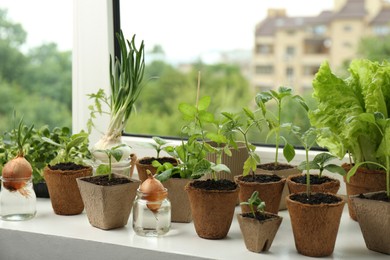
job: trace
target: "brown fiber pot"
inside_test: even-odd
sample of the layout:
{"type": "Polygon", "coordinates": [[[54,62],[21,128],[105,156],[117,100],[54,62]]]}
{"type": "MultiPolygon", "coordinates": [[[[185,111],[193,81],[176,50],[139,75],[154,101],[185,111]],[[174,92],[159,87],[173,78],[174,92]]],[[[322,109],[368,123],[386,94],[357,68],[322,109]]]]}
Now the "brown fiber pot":
{"type": "MultiPolygon", "coordinates": [[[[144,158],[137,159],[135,163],[137,169],[139,180],[142,182],[146,180],[147,178],[147,170],[149,170],[152,174],[153,176],[156,172],[157,168],[156,168],[150,164],[145,164],[144,161],[151,159],[153,159],[153,157],[142,157],[144,158]]],[[[173,165],[177,165],[177,161],[175,158],[171,157],[161,157],[160,159],[164,158],[165,159],[170,161],[173,165]]]]}
{"type": "MultiPolygon", "coordinates": [[[[265,202],[266,206],[266,211],[274,214],[278,214],[282,193],[285,186],[286,179],[284,178],[277,182],[270,182],[266,183],[252,182],[242,181],[243,176],[236,176],[235,179],[240,188],[239,195],[239,201],[244,202],[248,201],[254,191],[258,191],[259,195],[259,198],[265,202]]],[[[249,206],[245,205],[241,205],[242,213],[250,212],[249,206]]]]}
{"type": "MultiPolygon", "coordinates": [[[[248,153],[244,142],[237,142],[237,149],[231,148],[230,150],[233,155],[229,156],[224,153],[222,155],[222,159],[221,163],[226,165],[230,169],[231,173],[224,172],[224,171],[216,173],[218,179],[226,179],[234,181],[234,176],[242,175],[243,171],[244,162],[248,157],[248,153]]],[[[216,153],[210,153],[206,156],[208,161],[216,163],[217,157],[216,153]]],[[[211,174],[207,174],[201,179],[207,179],[212,178],[211,174]]],[[[211,146],[216,146],[216,143],[210,142],[211,146]]]]}
{"type": "MultiPolygon", "coordinates": [[[[390,203],[388,202],[369,199],[359,198],[358,194],[350,197],[351,198],[360,228],[362,232],[364,240],[368,249],[378,252],[386,254],[390,254],[390,203]]],[[[364,195],[369,197],[379,192],[365,193],[364,195]]]]}
{"type": "Polygon", "coordinates": [[[127,224],[136,194],[137,189],[140,184],[140,180],[131,179],[125,176],[117,174],[113,174],[113,178],[128,178],[132,182],[111,186],[103,186],[84,181],[85,178],[78,178],[77,183],[80,190],[83,201],[84,201],[86,213],[90,224],[95,227],[105,230],[113,229],[122,227],[127,224]]]}
{"type": "Polygon", "coordinates": [[[232,221],[239,191],[239,186],[234,190],[225,191],[213,190],[203,190],[192,187],[189,182],[185,187],[189,197],[194,225],[197,235],[202,238],[211,239],[221,239],[226,237],[229,231],[232,221]]]}
{"type": "MultiPolygon", "coordinates": [[[[289,176],[301,173],[301,171],[295,166],[291,166],[291,168],[282,170],[272,171],[262,169],[258,167],[256,170],[256,175],[257,173],[261,173],[274,174],[280,176],[278,177],[286,178],[289,176]]],[[[279,206],[279,210],[285,210],[286,208],[286,204],[285,199],[290,193],[288,188],[286,184],[283,189],[279,206]]],[[[288,165],[286,164],[281,164],[284,165],[288,165]]]]}
{"type": "Polygon", "coordinates": [[[333,196],[339,197],[342,200],[338,203],[332,204],[322,204],[314,205],[304,204],[290,199],[290,194],[286,199],[287,206],[289,213],[295,242],[295,246],[298,252],[299,253],[306,256],[317,257],[328,256],[333,253],[342,213],[345,202],[342,198],[333,194],[333,196]]]}
{"type": "Polygon", "coordinates": [[[237,214],[237,218],[244,240],[247,250],[258,253],[261,252],[268,251],[271,246],[275,236],[279,228],[282,221],[282,217],[270,213],[266,213],[274,216],[275,217],[262,221],[248,217],[243,217],[242,214],[237,214]]]}
{"type": "Polygon", "coordinates": [[[185,186],[189,183],[189,179],[171,178],[164,182],[163,183],[164,187],[168,189],[168,198],[171,203],[171,222],[188,223],[192,221],[191,208],[187,193],[185,190],[185,186]]]}
{"type": "MultiPolygon", "coordinates": [[[[311,192],[317,192],[337,194],[338,191],[340,187],[340,182],[339,180],[326,176],[332,180],[332,181],[320,184],[310,184],[311,192]]],[[[299,176],[301,176],[301,174],[296,174],[298,175],[292,175],[287,178],[287,185],[290,192],[291,193],[297,193],[306,192],[306,184],[297,183],[292,180],[292,178],[299,176]]]]}
{"type": "Polygon", "coordinates": [[[59,215],[74,215],[82,213],[84,209],[84,205],[77,184],[76,179],[80,177],[91,176],[92,174],[92,167],[87,168],[75,171],[51,170],[47,165],[44,169],[44,178],[46,182],[49,193],[52,206],[55,213],[59,215]]]}
{"type": "MultiPolygon", "coordinates": [[[[348,197],[348,208],[350,217],[354,220],[357,220],[356,214],[352,205],[352,201],[350,200],[349,196],[354,195],[385,190],[386,188],[386,177],[384,171],[376,170],[369,170],[365,168],[359,168],[355,174],[355,175],[350,178],[350,182],[346,182],[346,177],[344,177],[344,181],[346,184],[346,189],[348,197]]],[[[350,164],[343,164],[342,166],[347,173],[351,168],[350,164]]]]}

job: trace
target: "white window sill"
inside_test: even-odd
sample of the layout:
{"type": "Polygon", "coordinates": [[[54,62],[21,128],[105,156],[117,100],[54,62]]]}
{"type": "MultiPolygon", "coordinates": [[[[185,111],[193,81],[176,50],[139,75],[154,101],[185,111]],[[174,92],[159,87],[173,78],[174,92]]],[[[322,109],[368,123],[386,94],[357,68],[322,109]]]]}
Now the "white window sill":
{"type": "MultiPolygon", "coordinates": [[[[126,227],[114,230],[106,231],[95,228],[90,225],[85,213],[73,216],[61,216],[54,214],[49,199],[38,199],[36,217],[31,220],[19,222],[0,221],[0,259],[27,259],[31,260],[52,259],[138,259],[192,259],[196,258],[221,259],[300,259],[304,257],[296,252],[288,211],[282,211],[278,213],[283,217],[283,221],[268,253],[261,254],[250,252],[246,248],[235,216],[227,237],[221,240],[210,240],[199,238],[196,234],[193,223],[172,223],[172,229],[163,237],[142,237],[135,234],[132,228],[131,216],[126,227]]],[[[358,223],[350,219],[346,204],[345,206],[334,251],[330,259],[388,259],[388,256],[368,250],[365,245],[358,223]]],[[[240,212],[240,206],[236,206],[236,213],[240,212]]]]}

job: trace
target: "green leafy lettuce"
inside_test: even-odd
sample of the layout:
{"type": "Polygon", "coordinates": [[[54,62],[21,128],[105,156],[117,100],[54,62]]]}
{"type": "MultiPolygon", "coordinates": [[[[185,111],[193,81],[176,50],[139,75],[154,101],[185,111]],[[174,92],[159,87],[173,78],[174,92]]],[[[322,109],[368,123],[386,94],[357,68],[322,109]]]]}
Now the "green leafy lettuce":
{"type": "Polygon", "coordinates": [[[318,108],[309,113],[310,122],[313,126],[322,130],[319,135],[317,141],[320,146],[328,148],[329,151],[340,159],[344,157],[347,151],[351,155],[354,163],[369,161],[374,161],[380,163],[384,163],[384,156],[380,153],[379,149],[384,137],[380,132],[375,125],[363,120],[351,120],[351,118],[357,118],[364,113],[374,114],[375,113],[381,113],[386,118],[388,118],[390,107],[390,63],[385,61],[380,63],[364,59],[357,59],[352,61],[348,69],[350,76],[345,79],[340,78],[332,73],[328,63],[325,61],[321,66],[313,81],[313,97],[318,101],[318,108]]]}

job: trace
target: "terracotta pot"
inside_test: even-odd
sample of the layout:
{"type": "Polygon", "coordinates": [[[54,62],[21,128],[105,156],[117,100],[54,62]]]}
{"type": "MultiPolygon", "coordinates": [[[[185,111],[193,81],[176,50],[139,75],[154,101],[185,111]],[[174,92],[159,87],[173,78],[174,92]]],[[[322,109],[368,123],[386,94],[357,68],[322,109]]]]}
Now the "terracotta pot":
{"type": "MultiPolygon", "coordinates": [[[[340,181],[336,179],[326,176],[332,180],[332,181],[320,184],[314,184],[310,185],[311,189],[311,192],[317,192],[337,194],[338,191],[340,187],[340,181]]],[[[288,188],[291,194],[292,193],[297,193],[306,192],[306,184],[298,183],[293,181],[292,178],[301,176],[303,174],[298,174],[294,175],[290,175],[286,180],[288,188]]]]}
{"type": "Polygon", "coordinates": [[[289,212],[295,242],[295,246],[298,252],[303,255],[315,257],[330,256],[333,252],[342,213],[345,202],[342,198],[333,194],[341,200],[339,203],[331,204],[319,204],[315,205],[305,204],[290,199],[291,195],[286,198],[287,207],[289,212]]]}
{"type": "Polygon", "coordinates": [[[92,174],[92,166],[87,168],[75,171],[51,170],[47,165],[44,169],[44,176],[49,193],[51,201],[52,207],[55,213],[59,215],[74,215],[82,213],[84,209],[84,205],[77,184],[76,179],[80,177],[91,176],[92,174]]]}
{"type": "MultiPolygon", "coordinates": [[[[156,172],[157,168],[156,168],[150,164],[145,163],[145,161],[147,161],[151,159],[157,159],[153,157],[142,157],[144,158],[137,159],[135,163],[137,169],[139,180],[142,182],[146,180],[147,178],[147,170],[148,170],[154,175],[156,172]]],[[[171,157],[162,157],[158,159],[161,159],[166,160],[170,162],[174,165],[177,165],[177,161],[175,158],[171,157]]]]}
{"type": "Polygon", "coordinates": [[[187,193],[185,190],[185,186],[187,185],[190,180],[188,179],[172,178],[162,183],[166,187],[168,191],[168,198],[171,203],[171,222],[188,223],[192,221],[191,208],[187,193]]]}
{"type": "MultiPolygon", "coordinates": [[[[234,181],[234,176],[241,175],[242,175],[243,171],[244,161],[248,158],[248,154],[244,142],[237,142],[238,147],[237,149],[231,148],[230,150],[232,154],[233,155],[229,156],[224,153],[222,156],[222,162],[220,163],[224,164],[230,169],[231,173],[223,172],[225,171],[217,172],[216,174],[218,179],[227,179],[233,181],[234,181]]],[[[208,154],[206,158],[208,161],[216,163],[217,158],[216,154],[208,154]]],[[[206,179],[211,178],[211,174],[207,174],[201,179],[206,179]]],[[[212,146],[216,146],[217,144],[213,142],[209,142],[212,146]]]]}
{"type": "Polygon", "coordinates": [[[196,232],[199,237],[209,239],[221,239],[226,237],[230,228],[234,214],[235,207],[239,190],[239,186],[234,190],[225,191],[215,190],[203,190],[192,187],[189,182],[185,187],[186,191],[187,191],[191,207],[193,220],[196,232]]]}
{"type": "MultiPolygon", "coordinates": [[[[254,191],[259,191],[259,198],[265,202],[266,206],[266,211],[275,214],[277,214],[279,210],[280,202],[286,179],[284,178],[280,179],[280,181],[274,182],[263,183],[257,182],[252,182],[242,181],[243,176],[236,176],[236,181],[240,187],[239,196],[239,201],[244,202],[248,200],[251,196],[254,191]]],[[[245,205],[241,205],[242,213],[250,212],[249,206],[245,205]]],[[[255,175],[260,175],[259,173],[255,175]]]]}
{"type": "Polygon", "coordinates": [[[247,249],[250,251],[260,253],[258,252],[268,251],[272,244],[274,238],[279,228],[282,221],[282,217],[269,213],[265,213],[275,217],[261,221],[248,217],[243,217],[242,214],[237,214],[237,218],[244,241],[247,249]]]}
{"type": "MultiPolygon", "coordinates": [[[[273,174],[280,176],[278,177],[286,178],[291,175],[293,175],[301,173],[301,171],[295,166],[291,166],[291,168],[282,170],[272,171],[266,170],[259,168],[259,166],[261,167],[261,165],[260,164],[258,167],[256,170],[256,175],[258,172],[258,174],[262,173],[273,174]]],[[[286,208],[286,204],[285,199],[290,193],[288,188],[286,184],[283,189],[279,206],[279,210],[285,210],[286,208]]],[[[288,165],[286,164],[281,164],[284,165],[288,165]]]]}
{"type": "MultiPolygon", "coordinates": [[[[386,188],[386,179],[385,172],[380,170],[369,170],[365,168],[359,168],[354,176],[351,177],[349,182],[346,181],[346,177],[344,177],[344,181],[346,184],[346,189],[348,197],[348,208],[350,217],[354,220],[357,220],[356,214],[352,205],[352,201],[350,200],[349,196],[354,195],[385,190],[386,188]]],[[[351,164],[343,164],[342,166],[347,173],[351,168],[351,164]]]]}
{"type": "Polygon", "coordinates": [[[95,227],[106,230],[123,227],[128,223],[129,216],[132,208],[137,189],[140,184],[140,180],[131,179],[125,176],[117,174],[113,174],[113,178],[125,178],[130,179],[129,183],[122,184],[111,186],[104,186],[98,185],[85,181],[85,177],[76,179],[85,207],[87,216],[90,224],[95,227]]]}
{"type": "MultiPolygon", "coordinates": [[[[364,240],[368,249],[381,253],[390,254],[390,204],[389,202],[360,198],[357,194],[350,197],[353,202],[354,210],[356,214],[357,219],[362,232],[364,240]]],[[[371,193],[365,193],[364,196],[370,197],[375,194],[381,192],[375,192],[371,193]]]]}

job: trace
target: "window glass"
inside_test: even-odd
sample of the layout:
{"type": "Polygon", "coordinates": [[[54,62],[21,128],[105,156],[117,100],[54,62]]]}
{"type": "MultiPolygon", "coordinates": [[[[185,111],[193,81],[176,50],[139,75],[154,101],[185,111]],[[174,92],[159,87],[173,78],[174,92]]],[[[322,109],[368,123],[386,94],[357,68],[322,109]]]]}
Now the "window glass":
{"type": "Polygon", "coordinates": [[[0,115],[0,132],[11,130],[22,116],[25,123],[40,127],[46,124],[50,127],[59,126],[71,127],[71,109],[72,105],[71,84],[72,75],[71,70],[72,22],[72,1],[64,0],[59,1],[43,0],[26,1],[18,0],[2,0],[0,6],[0,115]],[[15,111],[17,117],[15,121],[13,116],[15,111]]]}

